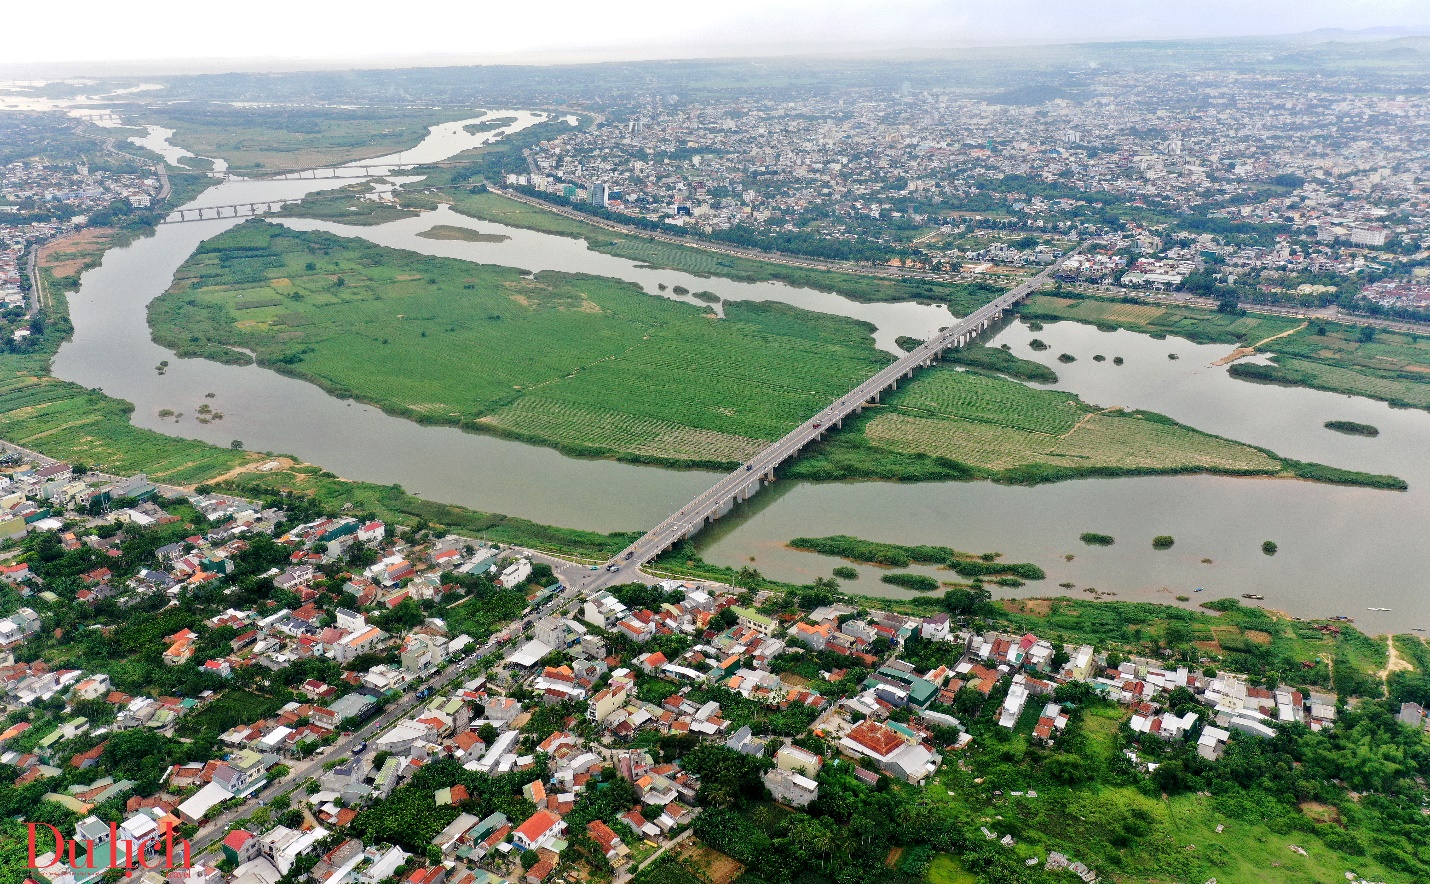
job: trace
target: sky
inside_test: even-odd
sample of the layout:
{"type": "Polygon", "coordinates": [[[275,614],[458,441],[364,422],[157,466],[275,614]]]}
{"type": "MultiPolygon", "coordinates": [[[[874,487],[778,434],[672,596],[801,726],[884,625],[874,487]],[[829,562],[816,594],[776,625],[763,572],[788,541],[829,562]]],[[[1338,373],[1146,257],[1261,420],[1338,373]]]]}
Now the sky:
{"type": "Polygon", "coordinates": [[[8,35],[0,67],[65,64],[80,72],[119,62],[140,62],[161,71],[165,60],[187,61],[190,66],[242,68],[232,61],[438,60],[550,62],[846,52],[1150,38],[1205,37],[1298,33],[1323,28],[1410,27],[1430,31],[1430,4],[1423,0],[723,0],[700,2],[673,0],[402,0],[247,0],[228,4],[196,3],[191,0],[71,0],[53,5],[33,0],[11,0],[0,13],[0,24],[8,35]]]}

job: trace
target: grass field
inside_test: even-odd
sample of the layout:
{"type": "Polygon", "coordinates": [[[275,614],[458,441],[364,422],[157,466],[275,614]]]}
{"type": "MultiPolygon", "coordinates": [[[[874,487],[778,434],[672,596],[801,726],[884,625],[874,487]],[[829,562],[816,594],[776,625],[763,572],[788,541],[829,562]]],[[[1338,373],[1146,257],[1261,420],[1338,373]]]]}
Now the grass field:
{"type": "Polygon", "coordinates": [[[631,259],[651,266],[751,282],[771,280],[841,294],[856,300],[873,302],[915,300],[947,303],[956,314],[965,315],[1003,292],[1001,287],[893,279],[795,267],[770,262],[730,256],[695,247],[661,242],[637,236],[617,233],[489,192],[470,193],[458,190],[447,192],[455,210],[470,216],[568,237],[584,239],[593,250],[631,259]]]}
{"type": "MultiPolygon", "coordinates": [[[[147,473],[152,480],[174,485],[191,485],[216,477],[255,459],[257,455],[220,448],[203,442],[174,438],[130,425],[131,405],[55,378],[19,375],[0,383],[0,438],[58,459],[102,467],[104,471],[117,474],[147,473]]],[[[9,360],[0,356],[0,366],[9,360]]]]}
{"type": "Polygon", "coordinates": [[[1272,475],[1282,472],[1282,462],[1258,448],[1215,437],[1147,413],[1103,411],[1067,393],[1034,389],[1014,381],[973,372],[938,367],[925,371],[864,416],[790,471],[798,477],[823,466],[837,468],[841,452],[862,451],[868,471],[879,471],[878,460],[914,456],[930,464],[953,463],[982,475],[1013,480],[1074,477],[1078,475],[1201,472],[1247,475],[1272,475]]]}
{"type": "Polygon", "coordinates": [[[885,365],[889,357],[874,349],[867,325],[768,303],[730,304],[722,321],[698,307],[650,297],[629,284],[603,278],[546,273],[531,278],[516,270],[417,255],[319,233],[298,233],[255,220],[209,242],[178,272],[173,288],[149,308],[156,339],[185,355],[211,355],[216,347],[237,346],[254,350],[263,363],[413,419],[499,433],[548,444],[574,453],[683,464],[732,465],[885,365]]]}
{"type": "Polygon", "coordinates": [[[1143,333],[1176,335],[1200,343],[1254,344],[1299,328],[1291,334],[1268,342],[1262,350],[1275,355],[1275,366],[1234,364],[1229,373],[1242,379],[1308,387],[1368,397],[1407,407],[1430,408],[1430,336],[1361,328],[1328,321],[1311,321],[1254,314],[1239,316],[1195,308],[1137,304],[1094,298],[1071,298],[1043,295],[1031,298],[1021,311],[1026,318],[1085,322],[1103,328],[1123,328],[1143,333]]]}

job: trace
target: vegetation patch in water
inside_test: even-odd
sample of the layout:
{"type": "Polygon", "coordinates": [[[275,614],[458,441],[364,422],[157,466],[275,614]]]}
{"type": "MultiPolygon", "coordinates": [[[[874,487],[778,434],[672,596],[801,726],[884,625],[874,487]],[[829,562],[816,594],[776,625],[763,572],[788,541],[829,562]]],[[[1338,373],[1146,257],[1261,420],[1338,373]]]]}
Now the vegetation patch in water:
{"type": "Polygon", "coordinates": [[[1376,426],[1350,421],[1334,420],[1325,422],[1324,428],[1344,434],[1368,437],[1377,437],[1380,432],[1376,426]]]}

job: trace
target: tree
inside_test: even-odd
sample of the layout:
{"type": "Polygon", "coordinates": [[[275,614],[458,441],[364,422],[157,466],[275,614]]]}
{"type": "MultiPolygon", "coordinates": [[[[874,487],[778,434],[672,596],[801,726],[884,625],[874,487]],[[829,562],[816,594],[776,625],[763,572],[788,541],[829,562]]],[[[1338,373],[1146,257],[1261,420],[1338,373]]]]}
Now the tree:
{"type": "Polygon", "coordinates": [[[241,450],[244,448],[244,444],[240,439],[235,439],[230,442],[230,448],[233,450],[241,450]]]}

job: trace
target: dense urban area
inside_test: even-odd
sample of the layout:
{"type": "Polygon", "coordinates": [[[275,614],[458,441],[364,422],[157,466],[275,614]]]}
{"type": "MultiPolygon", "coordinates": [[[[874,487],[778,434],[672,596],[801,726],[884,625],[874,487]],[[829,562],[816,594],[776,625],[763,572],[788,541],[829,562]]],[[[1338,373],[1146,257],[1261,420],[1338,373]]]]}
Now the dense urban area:
{"type": "MultiPolygon", "coordinates": [[[[106,253],[190,220],[172,211],[226,177],[360,161],[417,143],[434,120],[465,120],[478,107],[541,107],[542,122],[410,173],[400,190],[333,189],[287,205],[281,224],[246,220],[197,244],[147,308],[152,337],[169,357],[262,366],[395,416],[641,464],[729,469],[741,483],[853,478],[1031,484],[1151,474],[1303,479],[1388,498],[1410,490],[1405,479],[1294,460],[1139,409],[1104,407],[1057,390],[1054,369],[972,338],[1017,317],[1033,336],[1058,321],[1232,346],[1230,376],[1430,409],[1429,93],[1401,61],[1258,68],[1203,47],[1221,65],[1061,64],[1018,85],[941,83],[918,64],[816,88],[794,70],[620,68],[554,73],[434,72],[170,79],[132,96],[118,80],[0,85],[0,884],[941,884],[1408,882],[1430,880],[1430,651],[1420,634],[1371,635],[1347,615],[1291,616],[1252,591],[1139,602],[1049,578],[1040,565],[923,544],[783,535],[775,545],[839,561],[805,583],[704,561],[698,540],[579,530],[477,511],[334,473],[284,454],[200,441],[224,416],[226,389],[144,423],[129,403],[50,373],[73,329],[66,299],[106,253]],[[822,427],[826,408],[897,358],[873,348],[867,322],[679,289],[680,304],[617,280],[422,255],[301,226],[316,219],[377,226],[437,209],[569,238],[662,268],[837,292],[852,302],[933,302],[972,316],[1011,289],[1021,296],[959,343],[910,366],[874,412],[822,427]],[[176,165],[135,142],[160,123],[178,145],[229,166],[176,165]],[[802,428],[811,447],[767,466],[758,459],[802,428]]],[[[433,226],[424,238],[496,245],[511,235],[433,226]]],[[[1378,428],[1342,419],[1326,430],[1369,440],[1378,428]]],[[[1112,548],[1120,538],[1088,531],[1077,551],[1112,548]]],[[[1258,561],[1275,561],[1277,542],[1256,537],[1258,561]]]]}
{"type": "Polygon", "coordinates": [[[1063,274],[1069,280],[1208,293],[1233,292],[1248,300],[1320,306],[1332,303],[1393,312],[1424,310],[1428,301],[1425,94],[1366,94],[1347,79],[1167,72],[1101,76],[1072,92],[975,100],[955,90],[840,93],[796,100],[685,101],[655,94],[600,125],[544,141],[529,151],[531,172],[509,174],[506,182],[641,221],[678,227],[739,245],[936,271],[990,272],[999,266],[1051,264],[1069,244],[1090,239],[1105,246],[1105,257],[1087,255],[1063,274]]]}

